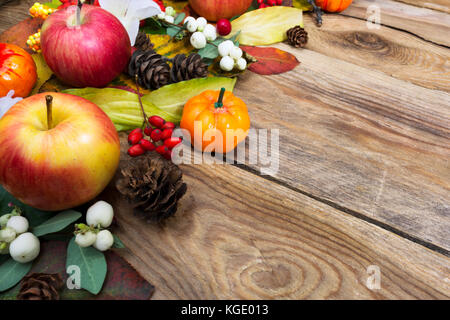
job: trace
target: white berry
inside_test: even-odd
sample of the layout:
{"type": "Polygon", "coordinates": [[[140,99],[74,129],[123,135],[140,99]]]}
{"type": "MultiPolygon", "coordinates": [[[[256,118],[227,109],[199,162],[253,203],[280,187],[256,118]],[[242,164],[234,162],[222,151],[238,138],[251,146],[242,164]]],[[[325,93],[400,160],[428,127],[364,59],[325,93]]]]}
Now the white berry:
{"type": "Polygon", "coordinates": [[[196,21],[198,26],[197,30],[199,31],[203,31],[204,30],[206,25],[207,25],[207,20],[203,17],[198,17],[196,21]]]}
{"type": "Polygon", "coordinates": [[[14,229],[14,230],[17,234],[21,234],[27,232],[29,227],[29,224],[27,219],[21,216],[13,216],[8,220],[7,225],[7,227],[14,229]]]}
{"type": "Polygon", "coordinates": [[[233,59],[237,60],[241,58],[243,54],[242,48],[241,50],[239,47],[235,46],[231,49],[230,55],[233,59]]]}
{"type": "Polygon", "coordinates": [[[217,36],[216,28],[212,25],[211,24],[207,24],[204,28],[203,33],[208,41],[212,41],[216,40],[217,36]]]}
{"type": "Polygon", "coordinates": [[[9,243],[13,241],[16,238],[17,234],[15,230],[9,227],[3,228],[5,229],[0,230],[0,242],[4,242],[9,243]]]}
{"type": "Polygon", "coordinates": [[[203,33],[201,32],[197,32],[193,33],[190,39],[191,44],[194,48],[199,49],[201,49],[205,47],[206,45],[206,39],[203,33]]]}
{"type": "Polygon", "coordinates": [[[166,15],[171,16],[175,16],[175,12],[176,13],[173,7],[169,6],[167,8],[166,6],[165,13],[166,15]]]}
{"type": "Polygon", "coordinates": [[[197,21],[193,19],[191,20],[189,20],[186,25],[187,30],[192,33],[197,31],[198,27],[197,21]]]}
{"type": "Polygon", "coordinates": [[[174,23],[174,17],[166,14],[166,16],[164,18],[165,21],[169,23],[174,23]]]}
{"type": "Polygon", "coordinates": [[[236,64],[238,68],[238,69],[242,71],[246,69],[247,65],[247,61],[243,58],[239,58],[236,63],[236,64]]]}
{"type": "Polygon", "coordinates": [[[76,244],[77,244],[81,247],[87,247],[91,246],[95,243],[97,236],[94,232],[90,231],[88,231],[84,233],[85,234],[81,233],[77,234],[75,240],[76,244]]]}
{"type": "Polygon", "coordinates": [[[218,48],[219,54],[223,57],[227,56],[229,55],[231,51],[234,46],[234,44],[231,40],[227,40],[219,44],[218,48]]]}
{"type": "Polygon", "coordinates": [[[113,236],[110,231],[106,230],[101,230],[97,235],[96,241],[95,242],[93,246],[98,250],[101,251],[105,251],[111,248],[114,242],[114,240],[113,236]]]}
{"type": "Polygon", "coordinates": [[[162,12],[156,16],[161,20],[163,20],[164,19],[166,15],[165,12],[162,12]]]}
{"type": "Polygon", "coordinates": [[[234,61],[230,56],[226,56],[221,59],[220,64],[221,69],[225,71],[231,71],[234,67],[234,61]]]}
{"type": "Polygon", "coordinates": [[[185,25],[190,21],[196,21],[196,19],[194,17],[190,16],[189,16],[185,18],[184,21],[184,25],[185,25]]]}
{"type": "Polygon", "coordinates": [[[20,263],[26,263],[31,261],[35,259],[39,255],[40,249],[40,244],[39,240],[36,236],[29,232],[20,235],[13,241],[11,243],[9,249],[10,254],[12,258],[16,261],[20,263]]]}
{"type": "Polygon", "coordinates": [[[86,219],[87,225],[95,227],[99,225],[104,228],[108,228],[111,224],[113,219],[114,213],[113,207],[108,203],[104,201],[98,201],[87,210],[86,219]]]}

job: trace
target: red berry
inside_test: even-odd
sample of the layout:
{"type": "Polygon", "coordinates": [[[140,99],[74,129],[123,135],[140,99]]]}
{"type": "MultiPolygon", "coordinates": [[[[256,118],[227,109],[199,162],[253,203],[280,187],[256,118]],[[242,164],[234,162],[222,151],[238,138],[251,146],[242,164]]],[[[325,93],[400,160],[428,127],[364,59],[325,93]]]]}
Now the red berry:
{"type": "Polygon", "coordinates": [[[276,0],[267,0],[267,4],[270,6],[275,6],[276,4],[276,0]]]}
{"type": "Polygon", "coordinates": [[[153,141],[156,142],[160,140],[161,140],[161,136],[162,132],[160,129],[154,129],[151,133],[151,135],[150,136],[153,141]]]}
{"type": "Polygon", "coordinates": [[[153,128],[151,127],[146,127],[144,130],[145,135],[150,136],[150,135],[153,130],[153,128]]]}
{"type": "Polygon", "coordinates": [[[142,134],[142,129],[141,128],[137,128],[133,130],[128,134],[130,135],[134,134],[138,132],[141,132],[142,134]]]}
{"type": "Polygon", "coordinates": [[[264,3],[264,0],[257,0],[257,3],[260,4],[264,3]]]}
{"type": "Polygon", "coordinates": [[[229,35],[232,29],[232,27],[230,21],[226,19],[221,19],[217,21],[217,33],[218,31],[219,35],[224,36],[229,35]]]}
{"type": "Polygon", "coordinates": [[[141,139],[141,141],[139,143],[144,150],[149,151],[154,151],[156,148],[156,146],[151,142],[145,139],[141,139]]]}
{"type": "Polygon", "coordinates": [[[276,4],[280,6],[281,4],[282,6],[283,1],[284,0],[276,0],[276,4]]]}
{"type": "Polygon", "coordinates": [[[182,142],[181,138],[177,137],[172,137],[170,138],[165,140],[163,145],[170,149],[173,149],[174,147],[182,142]]]}
{"type": "Polygon", "coordinates": [[[160,147],[159,145],[156,149],[156,152],[162,155],[165,155],[163,154],[167,153],[167,151],[170,151],[166,146],[162,145],[160,147]]]}
{"type": "Polygon", "coordinates": [[[167,152],[163,154],[163,157],[168,160],[171,160],[172,156],[172,153],[169,149],[167,152]]]}
{"type": "Polygon", "coordinates": [[[259,9],[265,8],[269,6],[263,3],[259,5],[259,9]]]}
{"type": "Polygon", "coordinates": [[[163,130],[168,129],[175,129],[175,124],[172,122],[166,122],[162,127],[161,129],[163,130]]]}
{"type": "Polygon", "coordinates": [[[171,137],[173,132],[173,130],[171,129],[166,129],[162,131],[160,138],[161,140],[165,140],[171,137]]]}
{"type": "Polygon", "coordinates": [[[133,157],[136,157],[141,155],[145,153],[145,151],[141,146],[140,144],[135,144],[137,145],[134,145],[128,149],[128,154],[133,157]]]}
{"type": "Polygon", "coordinates": [[[135,145],[135,144],[139,143],[139,142],[143,137],[143,136],[142,132],[137,131],[133,133],[131,133],[128,137],[128,141],[131,145],[135,145]]]}
{"type": "Polygon", "coordinates": [[[158,128],[163,128],[161,127],[165,124],[165,120],[162,118],[158,116],[152,116],[149,118],[149,122],[154,126],[158,128]]]}

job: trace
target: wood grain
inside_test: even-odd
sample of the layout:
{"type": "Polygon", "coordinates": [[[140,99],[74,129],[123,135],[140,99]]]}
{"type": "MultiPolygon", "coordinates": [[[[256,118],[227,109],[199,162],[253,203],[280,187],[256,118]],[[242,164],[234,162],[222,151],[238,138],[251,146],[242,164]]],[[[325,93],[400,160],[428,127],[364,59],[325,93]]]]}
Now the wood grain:
{"type": "Polygon", "coordinates": [[[388,0],[356,0],[341,14],[348,16],[355,17],[366,20],[368,16],[368,10],[369,6],[374,6],[380,8],[381,12],[381,24],[410,32],[424,39],[446,46],[450,46],[450,15],[446,13],[429,9],[416,7],[399,2],[388,0]]]}
{"type": "MultiPolygon", "coordinates": [[[[103,194],[103,199],[114,203],[119,226],[118,234],[130,251],[124,256],[145,278],[156,286],[155,299],[386,299],[440,299],[449,297],[450,259],[365,222],[345,214],[305,196],[232,166],[189,165],[182,167],[188,191],[177,214],[163,226],[147,225],[133,215],[128,206],[111,190],[103,194]],[[366,286],[369,265],[377,265],[381,271],[381,289],[371,291],[366,286]]],[[[127,155],[122,161],[129,161],[127,155]]]]}
{"type": "MultiPolygon", "coordinates": [[[[389,77],[382,73],[367,69],[308,50],[297,50],[285,45],[277,46],[295,55],[301,63],[294,71],[276,76],[262,77],[249,73],[244,74],[239,80],[235,93],[247,101],[253,128],[279,129],[279,152],[279,171],[273,176],[294,188],[340,207],[359,213],[410,235],[450,250],[450,169],[448,161],[450,157],[449,141],[450,133],[450,95],[441,91],[431,90],[389,77]]],[[[260,163],[247,165],[257,171],[266,165],[260,163]]],[[[253,147],[249,152],[252,156],[257,157],[253,147]]]]}
{"type": "Polygon", "coordinates": [[[15,24],[20,22],[29,17],[28,10],[37,0],[13,0],[1,6],[0,7],[0,33],[6,30],[15,24]]]}
{"type": "Polygon", "coordinates": [[[430,9],[436,10],[448,13],[450,13],[450,2],[447,0],[395,0],[397,1],[405,3],[412,5],[430,9]]]}
{"type": "Polygon", "coordinates": [[[450,50],[420,39],[410,34],[382,26],[380,29],[367,29],[366,22],[361,20],[337,15],[330,15],[326,17],[326,22],[320,28],[316,27],[309,15],[305,15],[305,23],[309,38],[306,48],[326,55],[368,68],[381,71],[393,77],[429,88],[450,92],[450,50]]]}

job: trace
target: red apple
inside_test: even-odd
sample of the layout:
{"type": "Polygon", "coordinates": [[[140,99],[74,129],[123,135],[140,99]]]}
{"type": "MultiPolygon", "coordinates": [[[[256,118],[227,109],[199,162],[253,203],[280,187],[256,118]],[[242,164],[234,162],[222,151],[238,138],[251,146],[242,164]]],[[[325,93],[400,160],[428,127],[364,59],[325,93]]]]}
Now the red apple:
{"type": "Polygon", "coordinates": [[[244,13],[251,5],[253,0],[189,0],[189,4],[196,13],[210,21],[217,21],[222,18],[229,19],[237,15],[244,13]]]}
{"type": "Polygon", "coordinates": [[[71,6],[63,10],[59,10],[48,17],[41,28],[41,41],[42,53],[51,70],[64,82],[74,87],[104,87],[124,70],[131,56],[131,49],[130,40],[127,32],[121,23],[114,15],[99,7],[83,4],[80,16],[81,25],[77,26],[77,6],[71,6]]]}
{"type": "Polygon", "coordinates": [[[96,105],[83,98],[61,93],[42,93],[25,99],[13,106],[0,120],[0,184],[15,197],[26,204],[42,210],[54,211],[67,209],[86,203],[95,197],[105,188],[116,172],[119,163],[120,149],[118,134],[109,117],[96,105]],[[53,96],[51,125],[49,130],[47,116],[46,95],[53,96]]]}

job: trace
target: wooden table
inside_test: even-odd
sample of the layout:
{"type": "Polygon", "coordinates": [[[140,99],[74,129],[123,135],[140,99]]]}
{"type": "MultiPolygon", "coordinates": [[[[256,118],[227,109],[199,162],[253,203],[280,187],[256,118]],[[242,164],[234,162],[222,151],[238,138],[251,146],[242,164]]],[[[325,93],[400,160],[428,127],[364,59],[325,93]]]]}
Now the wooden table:
{"type": "MultiPolygon", "coordinates": [[[[276,46],[295,55],[302,64],[293,71],[275,76],[261,76],[248,72],[239,78],[235,93],[248,103],[253,128],[280,129],[279,172],[273,176],[262,176],[259,165],[182,165],[189,190],[178,213],[163,226],[147,225],[126,212],[118,210],[119,234],[129,250],[123,256],[156,287],[155,299],[366,299],[450,299],[450,149],[450,8],[448,0],[382,0],[355,0],[351,7],[341,14],[325,14],[323,27],[317,28],[308,14],[304,19],[310,39],[306,49],[295,49],[284,44],[276,46]],[[381,8],[381,28],[369,30],[365,20],[368,9],[381,8]],[[380,289],[368,289],[367,282],[378,267],[381,274],[380,289]]],[[[34,1],[14,1],[0,8],[0,32],[25,18],[27,9],[34,1]]]]}

